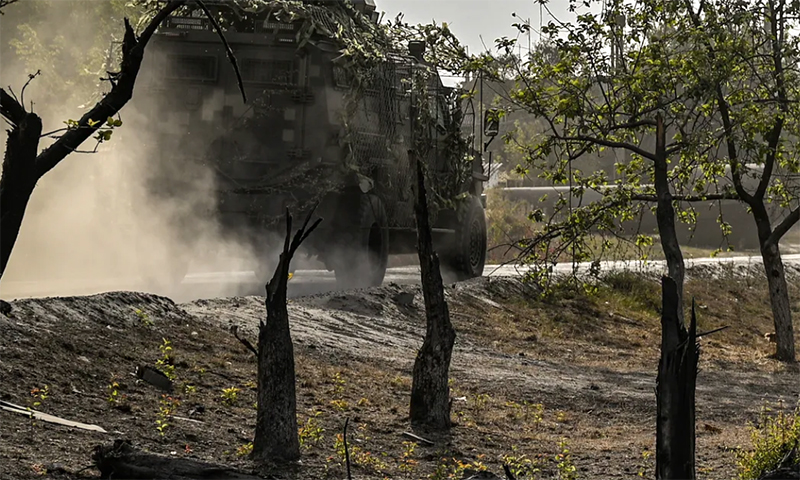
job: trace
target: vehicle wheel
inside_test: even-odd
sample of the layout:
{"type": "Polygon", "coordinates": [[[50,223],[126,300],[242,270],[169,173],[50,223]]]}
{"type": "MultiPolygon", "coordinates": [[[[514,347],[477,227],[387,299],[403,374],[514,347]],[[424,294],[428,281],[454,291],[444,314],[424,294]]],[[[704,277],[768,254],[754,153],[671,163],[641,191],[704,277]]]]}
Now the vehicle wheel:
{"type": "Polygon", "coordinates": [[[479,197],[470,196],[469,200],[462,203],[457,213],[457,223],[455,227],[456,231],[447,248],[445,257],[447,266],[452,269],[458,281],[482,276],[486,260],[487,246],[487,235],[485,213],[479,197]]]}
{"type": "Polygon", "coordinates": [[[387,219],[384,207],[380,199],[373,195],[359,195],[356,217],[339,225],[347,231],[341,240],[339,252],[340,258],[334,260],[334,269],[337,285],[340,289],[363,288],[382,285],[388,263],[388,238],[387,219]]]}

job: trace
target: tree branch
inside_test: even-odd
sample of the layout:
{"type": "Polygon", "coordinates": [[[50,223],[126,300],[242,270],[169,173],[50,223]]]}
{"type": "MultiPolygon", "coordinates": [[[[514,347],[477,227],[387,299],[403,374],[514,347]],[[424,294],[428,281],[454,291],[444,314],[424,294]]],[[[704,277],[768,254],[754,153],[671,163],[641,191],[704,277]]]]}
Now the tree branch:
{"type": "Polygon", "coordinates": [[[202,0],[195,0],[196,2],[201,8],[209,19],[215,29],[225,48],[227,56],[233,67],[236,75],[239,88],[242,95],[243,101],[246,105],[247,100],[244,87],[243,82],[237,62],[236,58],[221,29],[218,23],[206,6],[202,0]]]}
{"type": "Polygon", "coordinates": [[[53,168],[68,155],[74,151],[97,130],[101,127],[106,119],[114,115],[132,98],[134,86],[144,55],[144,50],[149,40],[162,21],[174,11],[184,4],[185,0],[172,0],[154,16],[138,40],[128,20],[125,17],[125,34],[122,47],[123,56],[120,71],[116,76],[117,81],[110,92],[106,95],[87,113],[78,122],[79,127],[66,132],[63,136],[39,155],[36,160],[36,172],[39,178],[53,168]],[[90,120],[97,123],[90,125],[90,120]]]}
{"type": "Polygon", "coordinates": [[[774,228],[767,242],[777,244],[784,235],[796,224],[800,221],[800,206],[793,209],[787,217],[785,217],[781,223],[774,228]]]}

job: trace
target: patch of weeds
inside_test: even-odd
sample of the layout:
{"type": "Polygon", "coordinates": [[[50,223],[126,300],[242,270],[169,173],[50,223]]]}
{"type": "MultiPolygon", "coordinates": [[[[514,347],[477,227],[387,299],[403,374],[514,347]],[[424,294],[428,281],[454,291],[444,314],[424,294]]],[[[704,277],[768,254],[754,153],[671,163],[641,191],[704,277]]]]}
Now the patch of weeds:
{"type": "Polygon", "coordinates": [[[511,409],[513,418],[528,425],[537,426],[543,421],[544,415],[544,404],[525,401],[521,404],[513,401],[506,401],[505,406],[511,409]]]}
{"type": "Polygon", "coordinates": [[[163,393],[159,402],[159,409],[157,413],[156,424],[156,428],[160,436],[164,437],[167,429],[171,425],[168,420],[170,416],[174,414],[180,404],[180,400],[164,394],[163,393]]]}
{"type": "Polygon", "coordinates": [[[559,444],[560,453],[555,456],[555,458],[557,465],[558,476],[559,480],[577,480],[577,467],[573,464],[571,454],[566,440],[562,440],[559,444]]]}
{"type": "Polygon", "coordinates": [[[171,341],[165,338],[162,338],[162,343],[159,347],[162,357],[157,360],[156,363],[157,368],[161,371],[171,380],[175,381],[175,373],[174,358],[172,354],[173,349],[171,341]]]}
{"type": "Polygon", "coordinates": [[[234,406],[237,402],[238,398],[238,394],[241,390],[236,387],[229,387],[231,388],[226,388],[222,390],[222,395],[221,395],[223,403],[228,406],[234,406]]]}
{"type": "Polygon", "coordinates": [[[541,467],[544,462],[540,459],[532,459],[521,453],[516,445],[512,445],[512,450],[511,454],[502,456],[503,464],[507,465],[516,478],[534,479],[537,474],[541,472],[541,467]]]}
{"type": "Polygon", "coordinates": [[[475,410],[480,411],[484,410],[487,406],[491,398],[489,394],[478,394],[475,399],[475,410]]]}
{"type": "Polygon", "coordinates": [[[150,327],[154,325],[154,323],[147,313],[142,310],[138,308],[137,307],[134,311],[141,323],[146,327],[150,327]]]}
{"type": "Polygon", "coordinates": [[[244,387],[253,390],[257,390],[257,383],[253,381],[249,381],[244,384],[244,387]]]}
{"type": "Polygon", "coordinates": [[[249,442],[245,444],[238,447],[236,451],[236,455],[240,457],[248,456],[248,455],[252,454],[253,448],[253,442],[249,442]]]}
{"type": "Polygon", "coordinates": [[[555,418],[556,422],[560,423],[564,423],[568,421],[568,414],[564,411],[559,409],[556,413],[555,418]]]}
{"type": "Polygon", "coordinates": [[[189,396],[195,394],[197,390],[196,386],[192,385],[188,383],[184,382],[181,386],[182,391],[184,395],[189,396]]]}
{"type": "Polygon", "coordinates": [[[369,406],[370,404],[369,400],[365,397],[361,397],[357,402],[357,406],[362,407],[369,406]]]}
{"type": "Polygon", "coordinates": [[[472,462],[466,463],[454,458],[442,458],[436,467],[433,473],[429,474],[427,478],[431,480],[453,480],[465,478],[468,471],[472,471],[479,472],[488,470],[486,465],[479,460],[484,456],[478,455],[479,459],[472,462]]]}
{"type": "Polygon", "coordinates": [[[336,399],[338,400],[332,400],[330,403],[333,408],[338,411],[341,412],[347,411],[349,408],[348,402],[346,400],[340,399],[336,399]]]}
{"type": "Polygon", "coordinates": [[[33,397],[32,408],[36,408],[42,405],[43,402],[50,396],[49,387],[48,385],[45,385],[41,388],[33,388],[30,392],[31,396],[33,397]]]}
{"type": "Polygon", "coordinates": [[[333,384],[332,395],[337,396],[341,396],[344,392],[344,388],[346,384],[341,372],[336,372],[333,376],[333,384]]]}
{"type": "Polygon", "coordinates": [[[298,434],[300,446],[308,450],[313,445],[319,444],[324,438],[324,430],[320,425],[317,420],[323,413],[319,411],[315,411],[298,430],[298,434]]]}
{"type": "MultiPolygon", "coordinates": [[[[800,403],[793,412],[785,413],[780,403],[778,413],[772,414],[772,410],[767,404],[762,407],[758,424],[750,426],[750,436],[752,447],[750,451],[737,451],[737,466],[740,479],[747,480],[759,478],[765,473],[779,468],[794,447],[800,449],[800,403]]],[[[795,454],[795,459],[787,459],[794,464],[800,463],[800,454],[795,454]]]]}
{"type": "Polygon", "coordinates": [[[652,451],[645,447],[642,452],[642,457],[641,462],[639,466],[638,477],[649,477],[650,463],[649,459],[652,455],[652,451]]]}
{"type": "Polygon", "coordinates": [[[398,375],[390,380],[390,385],[394,388],[400,390],[405,390],[411,388],[411,382],[408,378],[398,375]]]}
{"type": "Polygon", "coordinates": [[[111,381],[111,382],[106,388],[108,395],[107,402],[114,407],[118,407],[122,406],[127,399],[126,395],[120,393],[121,386],[114,376],[111,381]]]}
{"type": "Polygon", "coordinates": [[[416,446],[416,442],[408,441],[403,441],[403,454],[398,467],[399,470],[406,473],[412,473],[416,468],[418,464],[418,461],[414,459],[416,446]]]}
{"type": "MultiPolygon", "coordinates": [[[[382,459],[368,451],[354,444],[349,439],[348,444],[348,448],[351,464],[372,473],[382,474],[388,470],[389,466],[382,459]]],[[[339,464],[343,466],[346,460],[343,437],[342,433],[337,435],[334,442],[334,452],[339,464]]],[[[368,438],[362,438],[361,441],[368,440],[368,438]]],[[[330,456],[329,461],[334,460],[330,456]]],[[[363,431],[363,426],[359,429],[363,431]]]]}

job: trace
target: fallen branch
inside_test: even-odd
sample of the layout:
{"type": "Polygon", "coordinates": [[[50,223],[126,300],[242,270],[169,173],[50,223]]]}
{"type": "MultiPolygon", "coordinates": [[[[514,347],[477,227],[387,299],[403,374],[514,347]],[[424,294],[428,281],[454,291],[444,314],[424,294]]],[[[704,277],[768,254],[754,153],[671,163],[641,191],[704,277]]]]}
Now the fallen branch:
{"type": "Polygon", "coordinates": [[[238,325],[232,325],[230,329],[231,332],[239,342],[243,344],[247,348],[258,358],[258,352],[254,346],[245,338],[241,338],[238,334],[238,325]]]}
{"type": "Polygon", "coordinates": [[[56,424],[92,431],[96,431],[102,433],[108,433],[105,429],[96,425],[82,423],[64,419],[59,417],[34,410],[7,402],[3,401],[0,401],[0,409],[13,413],[15,413],[46,422],[56,424]]]}
{"type": "Polygon", "coordinates": [[[159,479],[182,480],[196,479],[215,480],[256,480],[260,477],[239,472],[223,466],[181,458],[175,458],[141,452],[132,447],[129,441],[117,440],[111,445],[99,446],[94,449],[93,460],[103,479],[121,479],[152,480],[159,479]]]}

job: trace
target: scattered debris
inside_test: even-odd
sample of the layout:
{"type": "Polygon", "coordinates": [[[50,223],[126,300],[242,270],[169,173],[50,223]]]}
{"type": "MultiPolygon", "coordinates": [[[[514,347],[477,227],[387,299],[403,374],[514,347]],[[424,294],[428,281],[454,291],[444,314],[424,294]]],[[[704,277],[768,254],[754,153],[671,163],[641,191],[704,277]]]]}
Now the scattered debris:
{"type": "Polygon", "coordinates": [[[415,292],[402,292],[394,295],[393,300],[401,306],[409,306],[413,305],[413,303],[415,296],[415,292]]]}
{"type": "Polygon", "coordinates": [[[12,311],[12,308],[11,304],[3,300],[0,300],[0,314],[2,314],[8,317],[9,317],[12,311]]]}
{"type": "Polygon", "coordinates": [[[28,408],[17,405],[4,401],[0,401],[0,409],[11,412],[31,417],[45,422],[78,428],[91,431],[96,431],[102,433],[107,433],[106,430],[96,425],[82,423],[68,420],[28,408]]]}
{"type": "Polygon", "coordinates": [[[136,377],[152,385],[161,390],[172,393],[173,389],[173,383],[164,373],[150,366],[139,366],[136,370],[136,377]]]}
{"type": "Polygon", "coordinates": [[[435,445],[435,443],[434,442],[421,437],[414,434],[410,432],[404,432],[403,431],[402,436],[425,444],[431,446],[435,445]]]}

